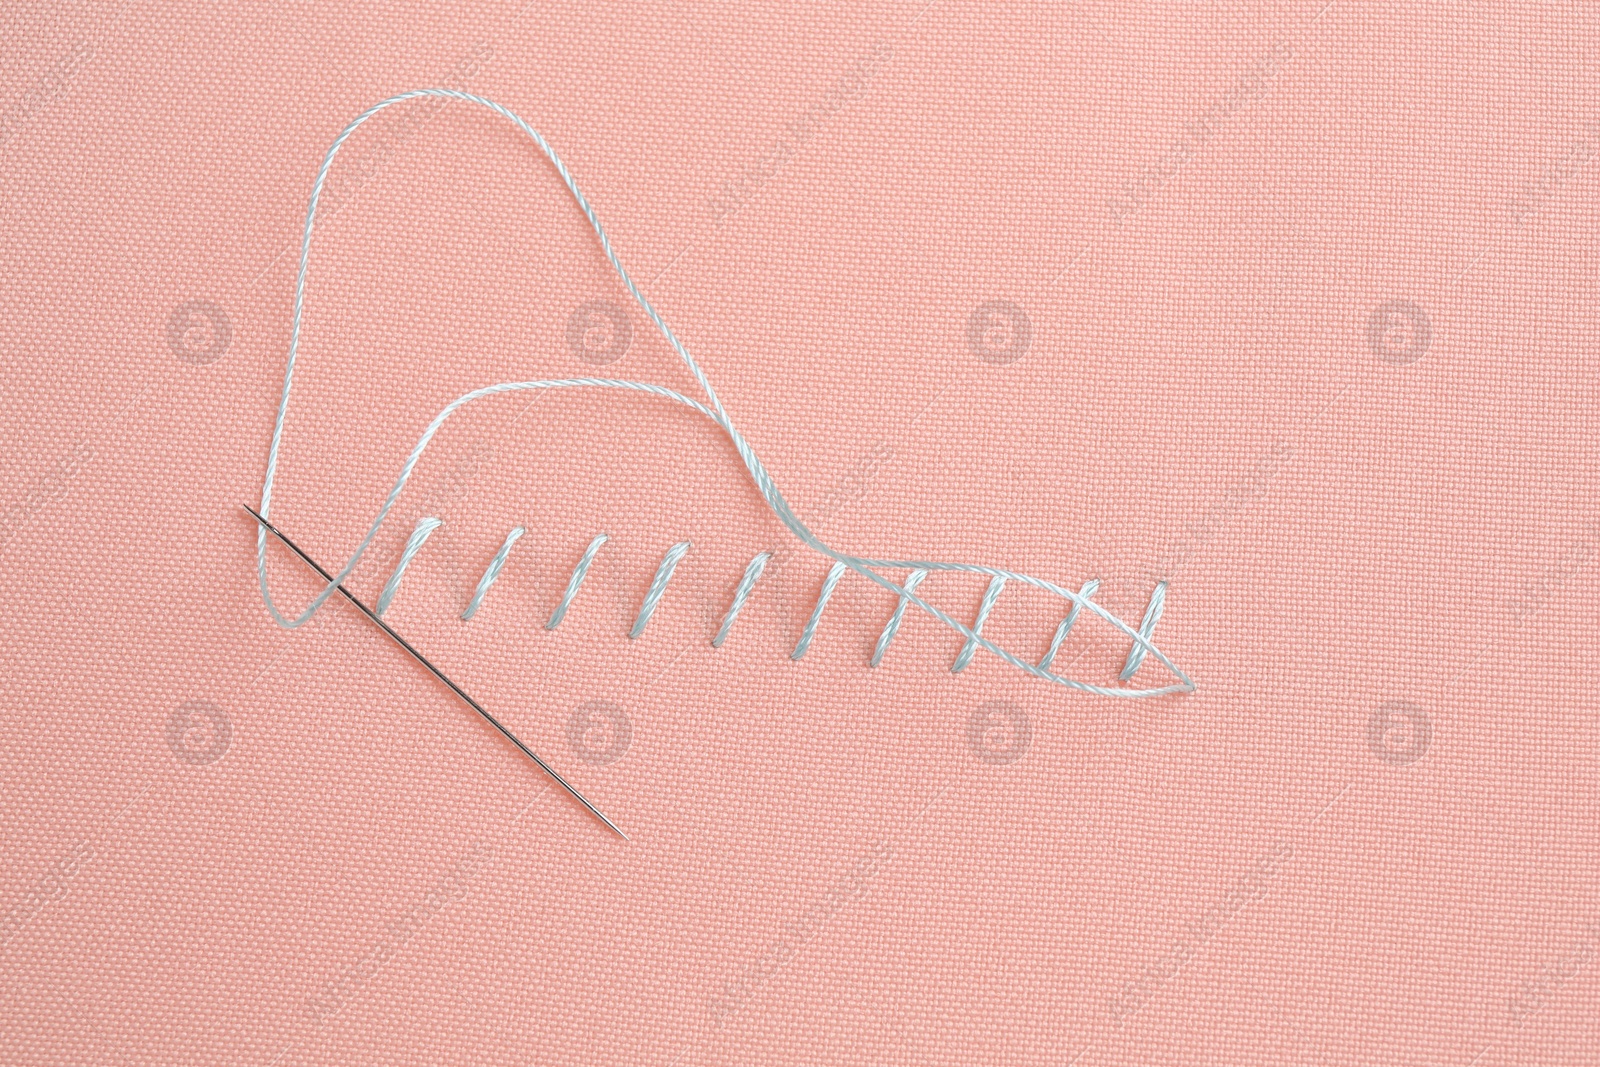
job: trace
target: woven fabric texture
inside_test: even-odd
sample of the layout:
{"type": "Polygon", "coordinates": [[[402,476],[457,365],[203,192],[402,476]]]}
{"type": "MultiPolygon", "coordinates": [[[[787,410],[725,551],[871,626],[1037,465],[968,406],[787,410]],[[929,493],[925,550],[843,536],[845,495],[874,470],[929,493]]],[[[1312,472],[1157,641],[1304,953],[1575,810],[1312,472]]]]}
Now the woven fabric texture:
{"type": "MultiPolygon", "coordinates": [[[[1600,81],[1600,13],[1587,4],[1029,3],[215,5],[10,4],[0,18],[0,678],[0,1060],[7,1064],[512,1065],[1571,1065],[1600,1063],[1600,566],[1600,81]],[[794,509],[827,543],[861,557],[979,562],[1079,588],[1134,627],[1161,581],[1169,583],[1153,642],[1196,682],[1191,694],[1122,701],[1049,685],[981,650],[953,674],[963,637],[911,608],[876,668],[868,665],[896,598],[846,573],[801,659],[791,658],[830,568],[769,512],[723,433],[691,411],[642,395],[583,390],[501,396],[465,408],[434,441],[350,587],[374,603],[420,518],[443,520],[412,560],[385,617],[628,831],[619,841],[346,604],[284,631],[262,607],[252,524],[285,366],[304,213],[323,152],[352,118],[391,94],[438,85],[484,95],[521,113],[562,154],[641,288],[696,357],[794,509]],[[664,552],[690,543],[641,636],[628,636],[664,552]],[[773,554],[721,646],[711,646],[749,562],[773,554]],[[587,545],[608,534],[559,627],[545,627],[587,545]],[[513,527],[526,528],[469,621],[460,618],[513,527]]],[[[303,337],[271,517],[327,566],[349,558],[430,417],[468,389],[500,381],[589,376],[648,380],[694,396],[694,381],[617,280],[553,169],[509,123],[467,103],[414,100],[361,128],[332,168],[309,267],[303,337]]],[[[982,633],[1036,663],[1070,605],[1008,583],[982,633]]],[[[1054,658],[1071,677],[1114,686],[1130,642],[1084,615],[1054,658]]],[[[932,573],[918,593],[967,622],[984,602],[986,577],[932,573]]],[[[274,548],[268,569],[278,603],[296,611],[319,589],[300,562],[274,548]]],[[[1134,684],[1171,680],[1148,656],[1134,684]]]]}

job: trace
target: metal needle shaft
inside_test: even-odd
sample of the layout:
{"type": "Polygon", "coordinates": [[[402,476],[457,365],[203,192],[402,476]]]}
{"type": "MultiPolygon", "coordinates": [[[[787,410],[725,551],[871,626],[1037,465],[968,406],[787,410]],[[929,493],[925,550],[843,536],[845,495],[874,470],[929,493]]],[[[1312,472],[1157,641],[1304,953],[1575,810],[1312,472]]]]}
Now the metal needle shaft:
{"type": "MultiPolygon", "coordinates": [[[[625,840],[628,836],[568,782],[490,713],[449,678],[390,626],[341,584],[335,588],[341,594],[464,702],[500,732],[547,774],[609,828],[625,840]]],[[[247,505],[243,508],[266,530],[287,547],[329,583],[334,583],[334,577],[280,530],[247,505]]]]}

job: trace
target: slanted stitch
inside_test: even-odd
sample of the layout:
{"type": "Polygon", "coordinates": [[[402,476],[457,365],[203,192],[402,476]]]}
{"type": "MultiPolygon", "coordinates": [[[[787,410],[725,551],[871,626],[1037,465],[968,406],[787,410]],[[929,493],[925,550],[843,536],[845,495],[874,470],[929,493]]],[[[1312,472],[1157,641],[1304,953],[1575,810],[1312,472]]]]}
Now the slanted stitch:
{"type": "Polygon", "coordinates": [[[754,584],[758,580],[771,556],[771,552],[762,552],[751,559],[736,590],[731,604],[712,643],[712,647],[720,647],[727,637],[732,625],[745,603],[754,584]]]}
{"type": "Polygon", "coordinates": [[[840,579],[847,568],[844,563],[836,561],[830,569],[825,579],[813,612],[805,626],[799,641],[791,655],[791,660],[798,660],[804,656],[810,644],[825,607],[840,579]]]}
{"type": "Polygon", "coordinates": [[[381,592],[375,611],[381,617],[386,611],[398,589],[402,578],[411,560],[422,547],[437,528],[442,525],[442,520],[432,517],[425,517],[419,520],[409,538],[398,563],[381,592]]]}
{"type": "Polygon", "coordinates": [[[575,597],[598,551],[609,538],[603,533],[596,536],[590,543],[573,571],[561,602],[546,623],[545,630],[554,630],[562,620],[575,597]]]}
{"type": "Polygon", "coordinates": [[[521,117],[500,103],[456,89],[430,88],[399,93],[369,107],[345,126],[327,149],[314,181],[303,229],[283,387],[274,424],[261,493],[259,517],[269,517],[301,336],[313,227],[318,216],[317,205],[337,153],[357,129],[384,110],[421,98],[455,99],[488,109],[512,123],[536,144],[582,212],[604,256],[636,304],[678,356],[703,395],[706,403],[648,382],[590,378],[503,382],[474,389],[454,399],[437,413],[418,438],[366,532],[340,570],[296,617],[285,618],[270,594],[266,563],[267,527],[257,524],[256,570],[264,607],[279,626],[292,629],[307,623],[351,574],[373,543],[425,451],[444,423],[466,404],[513,391],[576,388],[609,388],[639,392],[687,406],[719,427],[734,448],[765,504],[793,535],[806,545],[906,601],[1017,669],[1051,683],[1098,695],[1138,699],[1195,691],[1195,684],[1147,637],[1097,603],[1037,576],[976,564],[920,560],[886,560],[849,555],[824,543],[795,515],[754,450],[722,404],[708,376],[626,270],[594,210],[569,171],[547,140],[521,117]],[[1146,689],[1107,687],[1053,674],[979,635],[940,608],[897,585],[878,572],[886,568],[979,573],[1027,585],[1077,603],[1132,640],[1141,652],[1155,658],[1172,676],[1172,684],[1146,689]]]}
{"type": "Polygon", "coordinates": [[[629,634],[631,639],[639,637],[650,619],[678,563],[691,546],[691,542],[683,541],[674,545],[665,553],[643,601],[637,618],[629,634]]]}
{"type": "MultiPolygon", "coordinates": [[[[1081,610],[1081,603],[1074,602],[1065,619],[1059,624],[1048,650],[1039,663],[1041,670],[1050,670],[1057,652],[1076,621],[1081,610]]],[[[1086,600],[1096,592],[1100,585],[1099,579],[1089,579],[1081,586],[1079,591],[1082,598],[1086,600]]]]}
{"type": "MultiPolygon", "coordinates": [[[[1149,642],[1152,632],[1164,609],[1164,603],[1168,582],[1163,579],[1155,588],[1148,603],[1147,608],[1139,629],[1139,633],[1146,643],[1149,642]]],[[[1135,642],[1130,650],[1125,664],[1119,676],[1120,680],[1126,681],[1134,675],[1143,661],[1147,647],[1145,643],[1135,642]]]]}
{"type": "Polygon", "coordinates": [[[977,641],[981,634],[984,624],[1007,580],[1001,576],[993,576],[989,584],[972,627],[973,636],[966,640],[951,669],[952,674],[963,670],[969,663],[978,646],[977,641]]]}
{"type": "Polygon", "coordinates": [[[509,532],[503,544],[486,569],[479,581],[469,604],[461,616],[463,621],[471,619],[476,613],[485,595],[497,579],[509,553],[514,545],[526,532],[525,528],[516,526],[509,532]]]}
{"type": "Polygon", "coordinates": [[[925,570],[917,569],[910,572],[903,586],[905,593],[899,596],[894,612],[886,624],[877,642],[870,661],[872,667],[878,666],[890,642],[897,633],[908,602],[908,594],[913,593],[929,573],[925,570]]]}

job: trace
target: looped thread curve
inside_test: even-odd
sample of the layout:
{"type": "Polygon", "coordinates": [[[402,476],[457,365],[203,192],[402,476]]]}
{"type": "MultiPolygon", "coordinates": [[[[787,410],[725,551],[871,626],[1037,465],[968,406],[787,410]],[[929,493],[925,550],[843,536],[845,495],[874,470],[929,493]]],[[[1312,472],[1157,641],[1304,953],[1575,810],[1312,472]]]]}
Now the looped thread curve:
{"type": "Polygon", "coordinates": [[[266,571],[266,530],[258,526],[257,565],[262,598],[273,619],[285,629],[305,624],[354,570],[386,519],[426,447],[443,423],[459,408],[475,400],[518,390],[581,387],[621,388],[642,392],[680,403],[709,418],[728,435],[766,504],[791,532],[807,546],[858,573],[935,618],[964,637],[972,645],[987,650],[1017,668],[1041,679],[1096,695],[1130,698],[1143,698],[1195,691],[1195,684],[1144,635],[1089,598],[1040,578],[981,565],[932,561],[868,559],[849,555],[824,544],[796,516],[747,441],[734,426],[707,376],[623,267],[594,211],[554,148],[520,116],[494,101],[459,90],[432,88],[407,91],[372,105],[344,128],[328,149],[314,183],[306,215],[296,286],[290,346],[260,501],[259,514],[268,518],[300,340],[310,245],[317,207],[333,159],[353,132],[384,109],[416,98],[433,97],[456,99],[484,107],[506,118],[532,139],[552,165],[586,217],[610,264],[639,306],[689,369],[709,404],[647,382],[589,378],[498,383],[465,393],[441,410],[425,428],[364,538],[331,583],[293,620],[283,617],[272,599],[266,571]],[[1064,677],[1018,658],[915,594],[915,585],[899,586],[876,570],[966,571],[1024,584],[1056,595],[1103,619],[1133,641],[1134,647],[1160,662],[1178,683],[1146,690],[1101,686],[1064,677]]]}

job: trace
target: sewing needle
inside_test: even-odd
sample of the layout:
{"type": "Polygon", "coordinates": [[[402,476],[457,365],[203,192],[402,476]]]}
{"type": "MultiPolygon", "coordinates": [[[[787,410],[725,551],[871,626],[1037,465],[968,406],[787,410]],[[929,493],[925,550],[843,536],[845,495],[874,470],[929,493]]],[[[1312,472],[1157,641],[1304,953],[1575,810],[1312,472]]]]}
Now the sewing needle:
{"type": "MultiPolygon", "coordinates": [[[[340,584],[335,589],[341,594],[462,700],[499,731],[542,770],[609,828],[625,840],[628,836],[568,782],[482,706],[442,672],[381,618],[340,584]]],[[[334,577],[280,530],[246,504],[243,508],[264,528],[293,552],[328,582],[334,582],[334,577]]]]}

